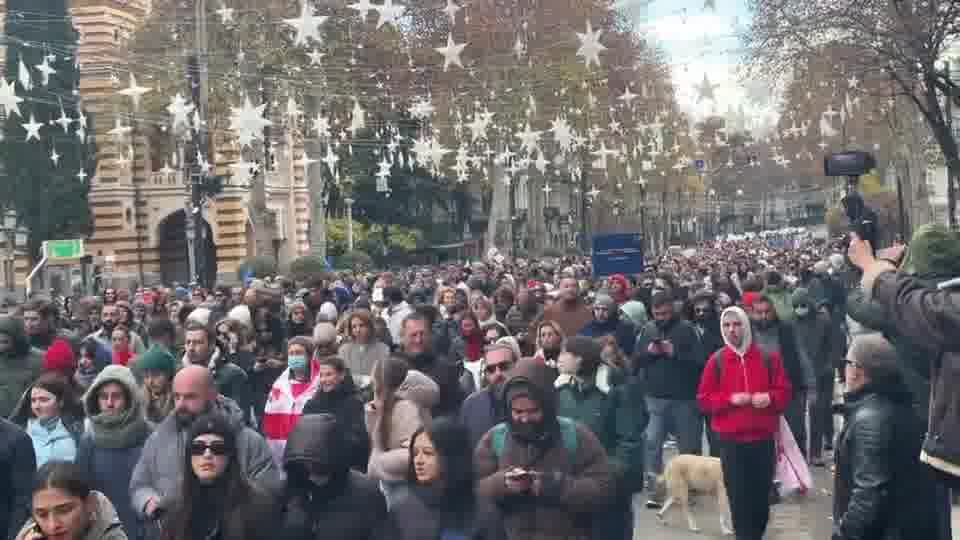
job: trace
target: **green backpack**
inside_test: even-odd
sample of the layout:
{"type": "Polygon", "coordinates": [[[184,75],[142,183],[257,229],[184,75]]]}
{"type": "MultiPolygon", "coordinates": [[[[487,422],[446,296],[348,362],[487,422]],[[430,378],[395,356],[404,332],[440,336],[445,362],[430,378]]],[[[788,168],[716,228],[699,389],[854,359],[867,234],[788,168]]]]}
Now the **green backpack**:
{"type": "MultiPolygon", "coordinates": [[[[563,445],[571,459],[575,456],[578,449],[578,440],[577,425],[575,421],[569,418],[558,416],[557,418],[560,428],[562,441],[563,445]]],[[[492,448],[497,459],[500,460],[505,450],[507,437],[510,432],[510,427],[508,423],[502,422],[492,428],[492,448]]]]}

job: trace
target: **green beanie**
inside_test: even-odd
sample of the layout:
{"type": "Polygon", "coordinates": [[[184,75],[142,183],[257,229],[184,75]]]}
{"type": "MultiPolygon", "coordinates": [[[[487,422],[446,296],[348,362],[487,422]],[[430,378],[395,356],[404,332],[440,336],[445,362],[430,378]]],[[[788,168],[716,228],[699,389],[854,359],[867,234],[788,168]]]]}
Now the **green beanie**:
{"type": "Polygon", "coordinates": [[[166,348],[154,344],[151,348],[136,358],[136,370],[141,373],[147,370],[166,372],[172,376],[176,370],[176,359],[166,348]]]}

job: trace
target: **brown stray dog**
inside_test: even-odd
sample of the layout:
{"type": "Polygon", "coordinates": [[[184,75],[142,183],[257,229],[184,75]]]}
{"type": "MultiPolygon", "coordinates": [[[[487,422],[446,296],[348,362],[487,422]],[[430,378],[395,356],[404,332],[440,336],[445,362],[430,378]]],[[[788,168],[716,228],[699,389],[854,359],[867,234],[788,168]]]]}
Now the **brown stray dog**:
{"type": "Polygon", "coordinates": [[[658,494],[666,495],[666,499],[661,510],[657,514],[658,519],[665,524],[664,516],[674,503],[678,504],[684,512],[690,531],[700,532],[690,508],[689,496],[693,493],[707,493],[716,495],[721,517],[721,529],[724,535],[734,534],[731,525],[728,499],[725,487],[720,458],[685,454],[674,457],[668,464],[662,476],[658,477],[656,489],[658,494]]]}

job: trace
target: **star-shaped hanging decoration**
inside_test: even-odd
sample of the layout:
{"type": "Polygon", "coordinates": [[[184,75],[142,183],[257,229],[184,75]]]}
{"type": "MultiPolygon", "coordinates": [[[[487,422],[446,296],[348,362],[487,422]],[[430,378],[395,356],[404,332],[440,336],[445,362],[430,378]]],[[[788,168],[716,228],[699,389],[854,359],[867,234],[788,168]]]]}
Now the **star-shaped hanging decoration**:
{"type": "Polygon", "coordinates": [[[55,148],[53,148],[50,155],[50,159],[53,164],[54,167],[58,167],[59,161],[61,157],[57,152],[55,148]]]}
{"type": "Polygon", "coordinates": [[[23,102],[23,99],[16,95],[15,83],[9,82],[4,78],[0,77],[0,108],[2,108],[4,114],[8,117],[12,114],[21,115],[19,108],[19,103],[23,102]]]}
{"type": "Polygon", "coordinates": [[[720,85],[713,84],[710,82],[706,73],[705,73],[702,81],[699,85],[695,86],[695,90],[698,92],[697,103],[699,103],[705,99],[715,101],[715,97],[714,90],[720,85]]]}
{"type": "Polygon", "coordinates": [[[360,0],[352,4],[348,5],[349,8],[358,12],[361,19],[365,21],[370,11],[376,10],[376,6],[369,1],[371,0],[360,0]]]}
{"type": "Polygon", "coordinates": [[[435,108],[429,95],[425,98],[419,99],[409,108],[409,112],[412,117],[416,119],[428,119],[433,115],[435,108]]]}
{"type": "Polygon", "coordinates": [[[310,66],[317,66],[322,65],[322,60],[327,54],[322,52],[314,48],[311,52],[306,53],[310,61],[310,66]]]}
{"type": "Polygon", "coordinates": [[[451,26],[456,25],[456,14],[463,8],[456,4],[454,0],[447,0],[446,6],[442,9],[446,13],[450,20],[451,26]]]}
{"type": "Polygon", "coordinates": [[[625,103],[627,107],[631,106],[633,101],[639,97],[639,96],[631,91],[629,87],[627,87],[622,95],[617,98],[619,100],[625,103]]]}
{"type": "Polygon", "coordinates": [[[483,114],[474,113],[472,121],[467,126],[471,133],[471,141],[476,142],[487,137],[486,132],[488,124],[483,114]]]}
{"type": "Polygon", "coordinates": [[[406,7],[401,4],[394,4],[393,0],[385,0],[384,4],[374,6],[374,9],[378,12],[379,16],[376,27],[378,30],[385,24],[393,24],[395,25],[400,16],[404,13],[406,7]]]}
{"type": "Polygon", "coordinates": [[[313,7],[309,4],[309,0],[304,0],[301,9],[299,17],[291,19],[284,19],[283,22],[294,29],[297,33],[293,44],[298,45],[305,44],[309,39],[321,43],[320,30],[320,26],[329,18],[326,16],[315,16],[313,13],[313,7]]]}
{"type": "Polygon", "coordinates": [[[462,68],[463,66],[461,58],[461,54],[468,43],[455,44],[452,33],[448,33],[448,38],[446,46],[435,48],[437,52],[443,55],[444,59],[444,64],[443,69],[445,73],[451,64],[462,68]]]}
{"type": "Polygon", "coordinates": [[[582,33],[577,32],[577,36],[580,42],[580,45],[577,51],[577,56],[583,58],[588,68],[593,64],[600,65],[599,54],[607,49],[600,41],[600,37],[602,30],[593,31],[591,23],[588,19],[586,23],[586,32],[582,33]]]}
{"type": "Polygon", "coordinates": [[[586,191],[586,195],[592,199],[594,199],[599,196],[602,192],[595,186],[597,185],[593,185],[591,190],[587,192],[586,191]]]}
{"type": "Polygon", "coordinates": [[[332,145],[328,144],[327,147],[327,153],[321,161],[326,165],[330,173],[333,174],[336,172],[336,167],[338,162],[340,158],[337,154],[333,152],[332,145]]]}
{"type": "Polygon", "coordinates": [[[31,113],[29,122],[20,124],[27,132],[25,141],[29,141],[32,139],[40,140],[40,129],[43,125],[35,120],[33,113],[31,113]]]}
{"type": "Polygon", "coordinates": [[[515,133],[515,137],[521,141],[521,148],[531,153],[539,148],[539,140],[542,132],[532,130],[530,124],[526,123],[523,130],[515,133]]]}
{"type": "Polygon", "coordinates": [[[85,182],[88,177],[88,175],[84,169],[82,169],[74,176],[82,182],[85,182]]]}
{"type": "Polygon", "coordinates": [[[226,25],[234,22],[234,17],[235,9],[227,6],[225,3],[220,5],[222,6],[215,12],[219,15],[222,24],[226,25]]]}
{"type": "Polygon", "coordinates": [[[262,128],[272,125],[272,121],[265,119],[263,116],[266,104],[262,104],[256,107],[251,104],[249,97],[245,97],[242,107],[231,107],[230,130],[234,132],[238,135],[241,146],[249,146],[252,141],[262,138],[262,128]]]}
{"type": "Polygon", "coordinates": [[[188,103],[179,91],[171,100],[166,109],[172,117],[171,124],[171,128],[175,133],[181,126],[184,128],[189,128],[189,115],[193,112],[195,107],[192,103],[188,103]]]}
{"type": "Polygon", "coordinates": [[[143,95],[151,91],[152,89],[138,85],[134,74],[130,71],[129,76],[129,86],[117,93],[131,98],[135,110],[139,110],[140,100],[143,95]]]}
{"type": "Polygon", "coordinates": [[[42,86],[47,86],[49,82],[50,75],[56,74],[56,70],[50,66],[50,61],[48,56],[44,56],[44,57],[41,63],[34,67],[41,73],[41,81],[42,86]]]}
{"type": "Polygon", "coordinates": [[[60,125],[66,135],[69,133],[69,127],[73,121],[66,113],[61,100],[60,103],[60,116],[56,119],[51,121],[51,125],[60,125]]]}
{"type": "Polygon", "coordinates": [[[318,137],[323,138],[327,138],[331,136],[330,127],[330,120],[318,113],[314,120],[313,129],[316,133],[318,137]]]}
{"type": "Polygon", "coordinates": [[[553,134],[554,139],[560,148],[561,151],[566,152],[572,149],[573,145],[573,134],[572,129],[565,117],[557,116],[552,122],[552,126],[550,130],[553,134]]]}

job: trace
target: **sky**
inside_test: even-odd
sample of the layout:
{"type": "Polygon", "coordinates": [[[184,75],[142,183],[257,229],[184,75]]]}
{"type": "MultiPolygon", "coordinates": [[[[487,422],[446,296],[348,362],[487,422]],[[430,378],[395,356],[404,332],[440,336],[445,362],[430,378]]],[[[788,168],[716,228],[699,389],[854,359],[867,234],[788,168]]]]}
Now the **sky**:
{"type": "Polygon", "coordinates": [[[738,33],[749,24],[750,14],[745,0],[621,0],[616,4],[631,16],[639,33],[652,37],[667,53],[672,67],[674,83],[680,105],[697,119],[715,113],[723,115],[731,106],[735,111],[741,103],[748,114],[762,123],[770,122],[775,116],[774,104],[769,103],[772,92],[766,84],[758,81],[741,84],[737,72],[740,59],[738,33]],[[698,100],[700,86],[705,74],[713,85],[717,85],[714,91],[716,101],[698,100]],[[705,4],[714,4],[715,8],[705,4]]]}

